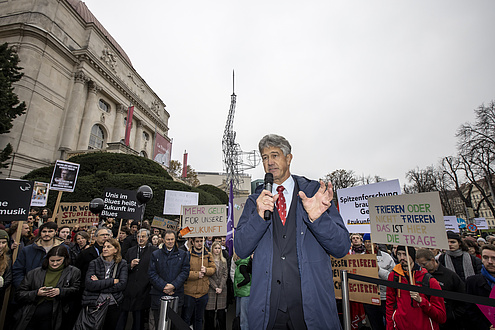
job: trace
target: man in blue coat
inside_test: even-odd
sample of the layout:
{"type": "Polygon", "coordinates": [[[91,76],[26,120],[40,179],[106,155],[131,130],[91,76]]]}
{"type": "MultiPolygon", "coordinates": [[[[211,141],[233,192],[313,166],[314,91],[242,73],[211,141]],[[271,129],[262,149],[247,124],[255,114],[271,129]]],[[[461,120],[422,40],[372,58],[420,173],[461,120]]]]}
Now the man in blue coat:
{"type": "Polygon", "coordinates": [[[330,254],[338,258],[345,256],[350,248],[349,234],[338,212],[333,204],[333,189],[331,182],[327,185],[298,176],[291,175],[289,167],[292,160],[291,147],[286,139],[277,135],[271,134],[264,137],[258,144],[266,173],[272,173],[274,178],[273,191],[278,193],[260,189],[248,198],[236,231],[234,244],[237,255],[241,258],[246,258],[254,252],[252,281],[248,315],[250,329],[340,329],[334,293],[330,254]],[[273,212],[268,220],[264,219],[265,211],[273,212]]]}

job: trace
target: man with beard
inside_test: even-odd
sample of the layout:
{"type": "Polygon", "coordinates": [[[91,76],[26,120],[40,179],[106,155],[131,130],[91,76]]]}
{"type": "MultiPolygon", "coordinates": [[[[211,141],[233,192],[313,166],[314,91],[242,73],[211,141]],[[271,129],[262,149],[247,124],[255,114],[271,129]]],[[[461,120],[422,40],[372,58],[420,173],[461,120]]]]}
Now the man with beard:
{"type": "MultiPolygon", "coordinates": [[[[386,326],[387,330],[399,329],[404,330],[409,329],[413,330],[430,329],[439,330],[439,324],[446,322],[446,312],[443,298],[434,296],[428,297],[426,295],[411,291],[410,292],[398,289],[387,287],[386,310],[386,326]]],[[[406,253],[406,247],[402,246],[398,246],[397,251],[397,256],[399,263],[389,275],[388,280],[411,285],[422,286],[428,286],[433,289],[442,290],[436,279],[431,276],[427,271],[414,262],[416,254],[414,247],[407,247],[409,255],[408,257],[406,253]],[[409,269],[409,264],[412,268],[411,272],[409,269]]]]}

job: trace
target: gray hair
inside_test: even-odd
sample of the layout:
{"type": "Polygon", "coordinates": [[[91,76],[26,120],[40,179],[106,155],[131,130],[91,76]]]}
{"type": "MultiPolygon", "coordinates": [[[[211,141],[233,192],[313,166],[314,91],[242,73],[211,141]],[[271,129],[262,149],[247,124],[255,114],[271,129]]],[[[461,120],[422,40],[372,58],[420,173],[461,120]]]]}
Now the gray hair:
{"type": "Polygon", "coordinates": [[[281,149],[284,154],[284,156],[286,156],[291,153],[291,146],[289,142],[283,137],[275,134],[269,134],[267,135],[266,135],[260,140],[259,145],[259,150],[260,154],[262,154],[264,149],[268,147],[276,147],[281,149]]]}
{"type": "Polygon", "coordinates": [[[104,227],[100,227],[95,231],[95,235],[96,237],[101,230],[106,230],[110,235],[111,236],[113,237],[113,234],[110,228],[104,227]]]}
{"type": "Polygon", "coordinates": [[[421,248],[417,250],[416,255],[416,260],[422,258],[423,258],[426,260],[430,261],[435,259],[435,257],[432,251],[428,249],[424,248],[421,248]]]}
{"type": "Polygon", "coordinates": [[[143,228],[139,230],[138,229],[138,234],[142,232],[145,232],[148,237],[150,236],[150,231],[148,229],[144,228],[143,228]]]}

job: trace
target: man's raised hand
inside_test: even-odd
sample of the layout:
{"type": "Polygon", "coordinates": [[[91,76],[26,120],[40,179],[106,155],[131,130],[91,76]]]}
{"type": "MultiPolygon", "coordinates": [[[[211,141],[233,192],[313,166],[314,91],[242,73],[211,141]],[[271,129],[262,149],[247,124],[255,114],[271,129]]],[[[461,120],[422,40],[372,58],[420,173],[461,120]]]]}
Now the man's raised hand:
{"type": "Polygon", "coordinates": [[[330,181],[327,186],[323,181],[320,181],[320,187],[316,194],[312,198],[308,198],[304,192],[300,190],[299,194],[310,221],[312,222],[319,218],[330,206],[333,199],[333,187],[330,181]]]}

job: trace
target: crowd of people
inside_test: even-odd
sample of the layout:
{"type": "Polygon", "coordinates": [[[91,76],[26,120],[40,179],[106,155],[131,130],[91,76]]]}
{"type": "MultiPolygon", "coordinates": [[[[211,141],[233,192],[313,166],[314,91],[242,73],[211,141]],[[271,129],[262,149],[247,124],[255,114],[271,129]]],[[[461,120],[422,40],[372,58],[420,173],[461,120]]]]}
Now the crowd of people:
{"type": "MultiPolygon", "coordinates": [[[[59,227],[52,221],[50,209],[32,208],[26,221],[0,224],[0,309],[6,290],[10,290],[4,329],[157,329],[160,322],[160,298],[167,295],[178,298],[178,315],[195,329],[227,329],[226,310],[229,305],[233,305],[235,297],[244,298],[249,296],[250,275],[245,266],[250,258],[243,260],[234,255],[234,263],[225,246],[226,237],[215,237],[183,239],[177,231],[151,228],[149,221],[116,221],[112,219],[103,219],[98,226],[59,227]],[[99,316],[103,311],[104,319],[93,318],[94,314],[99,316]],[[18,230],[21,230],[19,242],[15,242],[18,230]],[[13,261],[14,251],[18,257],[13,261]],[[240,259],[243,263],[235,263],[240,259]]],[[[241,309],[235,322],[247,329],[246,315],[241,323],[241,309]]]]}
{"type": "MultiPolygon", "coordinates": [[[[160,321],[160,298],[165,295],[178,297],[178,314],[194,329],[231,329],[231,324],[227,325],[226,310],[230,305],[237,310],[233,328],[249,329],[248,317],[253,255],[243,259],[236,255],[230,256],[225,246],[225,237],[215,237],[183,239],[176,231],[151,228],[148,221],[126,221],[121,225],[113,219],[106,219],[95,227],[59,227],[51,219],[50,209],[33,209],[21,227],[16,222],[0,224],[0,304],[7,288],[11,289],[5,329],[90,329],[87,313],[104,306],[106,311],[101,329],[156,329],[160,321]],[[20,229],[20,239],[17,243],[13,240],[20,229]],[[17,258],[13,263],[11,254],[17,250],[17,258]]],[[[447,231],[449,249],[445,251],[431,249],[373,244],[369,234],[350,234],[350,254],[376,254],[379,277],[384,280],[488,297],[495,283],[495,237],[490,235],[482,237],[464,236],[447,231]]],[[[353,323],[354,328],[388,329],[493,329],[491,323],[484,313],[484,309],[472,304],[384,286],[380,286],[380,305],[352,303],[353,323]]]]}

